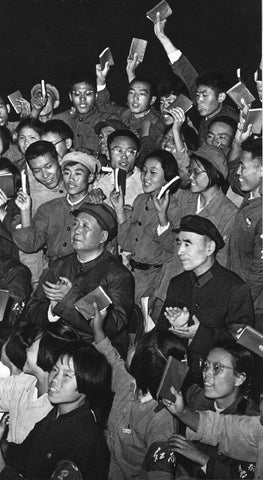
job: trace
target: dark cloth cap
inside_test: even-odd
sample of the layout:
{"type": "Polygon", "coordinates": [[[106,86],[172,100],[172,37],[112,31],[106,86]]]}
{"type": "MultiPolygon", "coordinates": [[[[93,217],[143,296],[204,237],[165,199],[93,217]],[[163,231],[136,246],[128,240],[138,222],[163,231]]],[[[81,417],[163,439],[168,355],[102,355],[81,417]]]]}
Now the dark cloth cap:
{"type": "Polygon", "coordinates": [[[116,216],[114,211],[111,207],[104,203],[100,204],[92,204],[85,202],[80,206],[80,208],[73,211],[73,215],[76,217],[79,213],[87,213],[94,217],[103,229],[108,232],[108,241],[111,241],[117,234],[117,223],[116,216]]]}
{"type": "Polygon", "coordinates": [[[175,230],[176,232],[185,231],[196,233],[200,235],[205,235],[207,236],[216,243],[217,250],[223,248],[225,244],[223,239],[221,235],[213,223],[208,219],[198,215],[189,215],[182,217],[179,227],[175,230]]]}
{"type": "Polygon", "coordinates": [[[97,135],[99,135],[102,128],[110,126],[116,130],[120,130],[118,129],[124,130],[129,130],[129,128],[121,121],[117,119],[109,118],[109,119],[102,121],[99,122],[95,125],[94,130],[97,135]]]}

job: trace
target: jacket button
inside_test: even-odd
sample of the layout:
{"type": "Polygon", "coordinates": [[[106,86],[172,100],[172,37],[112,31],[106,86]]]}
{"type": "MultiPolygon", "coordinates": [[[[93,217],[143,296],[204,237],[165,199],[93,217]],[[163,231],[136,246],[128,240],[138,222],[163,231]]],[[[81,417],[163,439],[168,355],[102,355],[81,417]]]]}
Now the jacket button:
{"type": "Polygon", "coordinates": [[[196,303],[195,306],[195,308],[199,309],[199,307],[200,307],[198,303],[196,303]]]}
{"type": "Polygon", "coordinates": [[[138,225],[141,226],[142,224],[142,222],[140,221],[138,221],[138,225]]]}
{"type": "Polygon", "coordinates": [[[65,229],[68,231],[70,231],[70,227],[69,226],[65,229]]]}
{"type": "Polygon", "coordinates": [[[68,245],[67,244],[66,242],[63,242],[63,245],[64,247],[68,245]]]}
{"type": "Polygon", "coordinates": [[[52,455],[49,451],[49,454],[48,452],[46,456],[49,460],[52,456],[52,455]]]}

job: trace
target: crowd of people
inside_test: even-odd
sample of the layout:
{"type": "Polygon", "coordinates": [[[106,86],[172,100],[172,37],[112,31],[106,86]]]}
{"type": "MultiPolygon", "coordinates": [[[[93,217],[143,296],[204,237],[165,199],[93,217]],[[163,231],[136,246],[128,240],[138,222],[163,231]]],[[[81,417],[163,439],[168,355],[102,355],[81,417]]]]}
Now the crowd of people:
{"type": "MultiPolygon", "coordinates": [[[[69,87],[70,109],[65,112],[60,104],[59,86],[36,84],[31,91],[31,101],[20,98],[21,118],[16,122],[9,122],[10,107],[4,95],[0,94],[0,292],[8,291],[7,305],[0,312],[1,362],[11,371],[8,378],[0,377],[0,411],[4,413],[0,425],[0,479],[105,480],[147,479],[151,480],[192,479],[263,479],[262,451],[263,431],[263,348],[256,353],[237,343],[238,332],[249,325],[259,337],[263,332],[263,268],[262,189],[263,185],[262,136],[248,121],[251,106],[243,99],[239,110],[226,94],[230,85],[224,72],[215,70],[198,73],[190,62],[165,34],[166,21],[157,13],[153,31],[166,52],[171,68],[171,76],[161,79],[157,87],[149,77],[137,75],[138,56],[127,60],[128,89],[126,107],[112,101],[107,85],[108,61],[104,68],[96,64],[96,76],[87,72],[73,79],[69,87]],[[172,399],[158,399],[158,388],[169,356],[189,367],[180,392],[171,385],[172,399]],[[175,103],[181,94],[187,96],[193,107],[186,111],[175,103]]],[[[257,80],[258,101],[262,101],[262,82],[257,80]]]]}

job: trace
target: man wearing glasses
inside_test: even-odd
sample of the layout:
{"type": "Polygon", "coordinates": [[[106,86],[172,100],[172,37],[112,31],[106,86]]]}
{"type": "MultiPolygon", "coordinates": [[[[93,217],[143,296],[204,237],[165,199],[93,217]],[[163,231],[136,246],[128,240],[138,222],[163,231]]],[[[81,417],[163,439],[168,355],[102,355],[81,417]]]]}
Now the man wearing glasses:
{"type": "Polygon", "coordinates": [[[136,162],[140,146],[139,140],[135,134],[129,130],[123,130],[116,130],[109,135],[107,143],[112,171],[103,176],[103,173],[93,185],[93,191],[90,197],[90,201],[97,203],[101,203],[103,200],[111,206],[110,197],[111,191],[115,188],[114,177],[114,170],[118,168],[125,171],[126,175],[126,186],[125,205],[131,207],[138,194],[143,193],[140,177],[141,173],[139,169],[136,166],[136,162]]]}
{"type": "Polygon", "coordinates": [[[225,245],[222,237],[211,221],[198,215],[187,215],[181,219],[176,239],[178,254],[184,270],[182,274],[176,276],[170,281],[164,306],[158,322],[158,328],[170,330],[188,344],[188,361],[193,378],[196,382],[201,381],[200,358],[204,358],[216,342],[231,339],[231,334],[235,333],[237,329],[245,324],[253,325],[254,321],[253,305],[249,289],[245,282],[237,275],[223,267],[216,260],[216,253],[225,245]]]}

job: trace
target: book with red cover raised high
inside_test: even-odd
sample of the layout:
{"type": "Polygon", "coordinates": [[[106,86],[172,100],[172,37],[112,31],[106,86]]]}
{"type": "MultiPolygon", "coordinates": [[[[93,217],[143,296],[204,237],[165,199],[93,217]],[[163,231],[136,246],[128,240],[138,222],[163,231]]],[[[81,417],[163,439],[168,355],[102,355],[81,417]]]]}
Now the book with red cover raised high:
{"type": "Polygon", "coordinates": [[[245,85],[245,84],[239,81],[239,82],[232,87],[226,92],[237,105],[242,110],[244,106],[240,99],[244,99],[244,100],[246,104],[250,104],[255,101],[255,98],[248,89],[245,85]]]}
{"type": "Polygon", "coordinates": [[[111,51],[109,47],[108,47],[104,49],[99,56],[101,68],[103,71],[104,69],[107,61],[109,64],[109,66],[113,66],[114,64],[113,56],[112,55],[111,51]]]}
{"type": "Polygon", "coordinates": [[[133,38],[131,44],[129,53],[128,58],[129,60],[133,60],[134,59],[134,55],[137,54],[137,59],[140,63],[143,62],[144,57],[148,41],[147,43],[147,41],[143,39],[133,38]]]}
{"type": "Polygon", "coordinates": [[[156,16],[159,11],[160,15],[160,19],[161,21],[165,19],[172,14],[172,10],[169,4],[164,0],[163,0],[159,3],[149,11],[146,14],[147,18],[150,20],[154,23],[156,22],[156,16]]]}

